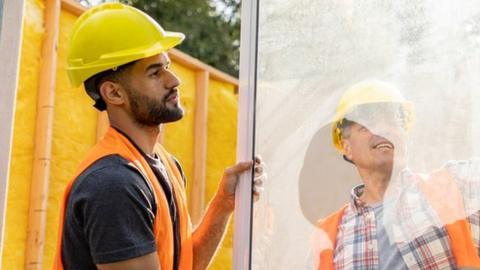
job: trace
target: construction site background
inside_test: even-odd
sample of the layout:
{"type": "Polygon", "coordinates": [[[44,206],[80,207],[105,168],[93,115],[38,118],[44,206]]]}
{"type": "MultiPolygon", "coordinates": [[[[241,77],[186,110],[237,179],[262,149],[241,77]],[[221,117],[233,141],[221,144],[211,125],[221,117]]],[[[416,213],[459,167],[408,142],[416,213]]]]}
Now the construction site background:
{"type": "MultiPolygon", "coordinates": [[[[193,192],[202,202],[203,209],[215,192],[224,168],[235,162],[237,109],[237,92],[238,84],[236,80],[178,51],[173,51],[171,57],[173,61],[172,68],[182,80],[180,88],[182,104],[186,110],[185,118],[177,123],[165,125],[162,130],[162,141],[166,148],[180,160],[187,177],[189,200],[192,200],[193,192]],[[207,97],[206,123],[194,123],[203,120],[194,114],[199,111],[199,93],[204,87],[207,97]],[[193,182],[195,170],[201,170],[205,171],[204,183],[193,182]],[[206,159],[194,159],[200,145],[206,146],[206,159]],[[207,135],[204,139],[196,133],[204,126],[207,135]],[[206,76],[206,81],[200,80],[206,76]]],[[[24,269],[29,208],[29,198],[31,190],[33,159],[35,145],[38,93],[41,66],[46,61],[42,53],[42,46],[45,36],[45,0],[25,0],[24,21],[20,69],[19,86],[17,92],[10,174],[7,195],[7,202],[2,260],[2,269],[24,269]]],[[[59,26],[57,64],[55,72],[55,89],[54,114],[51,145],[51,155],[48,198],[47,223],[44,242],[44,253],[41,269],[51,269],[56,245],[60,201],[66,184],[87,152],[96,142],[106,126],[105,116],[98,113],[92,106],[92,102],[82,88],[72,88],[66,75],[66,46],[73,24],[84,8],[69,0],[62,0],[59,26]]],[[[231,266],[232,246],[230,229],[221,249],[210,269],[226,269],[231,266]]],[[[202,212],[197,208],[196,217],[202,212]]]]}

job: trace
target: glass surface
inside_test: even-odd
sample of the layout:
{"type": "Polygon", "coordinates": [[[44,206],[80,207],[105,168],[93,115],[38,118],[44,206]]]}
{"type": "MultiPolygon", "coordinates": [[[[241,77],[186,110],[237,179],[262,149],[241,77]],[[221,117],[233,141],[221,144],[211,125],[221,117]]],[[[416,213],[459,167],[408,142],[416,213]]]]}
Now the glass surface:
{"type": "Polygon", "coordinates": [[[336,120],[336,110],[342,95],[358,83],[393,89],[403,96],[411,109],[374,106],[346,116],[349,120],[360,124],[395,147],[392,177],[384,198],[390,202],[385,208],[384,222],[391,241],[410,241],[420,233],[406,230],[413,218],[420,231],[434,226],[442,227],[445,222],[464,218],[480,209],[479,197],[480,163],[474,158],[480,155],[480,87],[480,6],[477,1],[417,0],[316,1],[312,0],[260,0],[259,7],[256,124],[256,151],[262,155],[268,167],[268,178],[263,195],[253,208],[252,269],[311,269],[315,267],[315,249],[319,244],[315,237],[319,232],[317,221],[348,203],[352,187],[363,182],[355,166],[345,160],[332,144],[332,124],[336,120]],[[439,169],[447,169],[456,179],[461,177],[465,184],[457,184],[464,201],[464,209],[453,208],[455,215],[439,218],[431,213],[433,208],[442,208],[441,196],[452,193],[449,179],[431,173],[439,169]],[[415,209],[410,209],[406,198],[414,198],[420,194],[433,205],[427,209],[414,199],[415,209]],[[414,178],[433,183],[436,190],[412,184],[414,178]],[[395,128],[396,134],[384,130],[379,123],[386,122],[395,128]],[[403,218],[399,213],[405,210],[411,211],[403,218]],[[405,175],[405,169],[412,173],[412,177],[405,175]],[[468,160],[464,164],[456,160],[468,160]]]}
{"type": "Polygon", "coordinates": [[[3,0],[0,0],[0,38],[1,36],[2,29],[3,13],[3,0]]]}

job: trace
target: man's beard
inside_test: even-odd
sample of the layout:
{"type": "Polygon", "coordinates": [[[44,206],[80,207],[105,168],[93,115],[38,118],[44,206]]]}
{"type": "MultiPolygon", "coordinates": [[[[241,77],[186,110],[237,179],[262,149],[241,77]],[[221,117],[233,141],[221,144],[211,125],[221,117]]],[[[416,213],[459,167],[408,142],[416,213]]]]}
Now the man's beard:
{"type": "Polygon", "coordinates": [[[138,90],[128,89],[129,101],[132,113],[134,119],[137,124],[144,126],[157,126],[163,123],[167,123],[176,121],[181,119],[184,113],[183,109],[179,104],[172,108],[168,108],[166,100],[172,95],[175,94],[176,90],[171,90],[168,94],[164,96],[162,100],[156,100],[145,95],[140,94],[138,90]]]}

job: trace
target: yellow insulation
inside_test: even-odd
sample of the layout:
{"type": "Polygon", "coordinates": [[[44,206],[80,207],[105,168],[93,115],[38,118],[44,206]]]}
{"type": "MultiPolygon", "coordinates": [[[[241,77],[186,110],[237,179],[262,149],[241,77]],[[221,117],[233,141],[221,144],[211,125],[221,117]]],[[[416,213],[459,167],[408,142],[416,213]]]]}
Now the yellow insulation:
{"type": "MultiPolygon", "coordinates": [[[[173,62],[172,69],[177,75],[180,78],[181,82],[179,89],[180,93],[180,101],[185,111],[183,119],[177,122],[170,123],[163,125],[162,129],[164,141],[163,144],[167,150],[179,160],[181,164],[187,180],[193,179],[193,153],[194,119],[195,97],[195,72],[191,70],[173,62]]],[[[188,193],[191,186],[187,183],[188,193]]]]}
{"type": "Polygon", "coordinates": [[[19,86],[17,92],[15,117],[13,131],[13,141],[6,213],[4,247],[2,256],[2,269],[23,269],[23,263],[25,248],[28,214],[30,185],[32,169],[37,98],[39,79],[39,73],[41,61],[41,48],[43,37],[44,6],[43,1],[37,0],[25,0],[24,23],[19,80],[19,86]]]}
{"type": "Polygon", "coordinates": [[[49,188],[49,204],[47,216],[47,223],[46,240],[43,269],[51,269],[55,252],[56,246],[59,212],[59,208],[65,186],[75,172],[78,166],[89,150],[96,142],[97,111],[92,105],[93,103],[84,91],[83,87],[77,88],[72,87],[68,79],[66,71],[66,47],[73,24],[77,17],[67,12],[61,12],[60,22],[58,56],[54,116],[51,170],[49,188]]]}
{"type": "MultiPolygon", "coordinates": [[[[34,141],[38,83],[41,61],[41,49],[44,33],[44,5],[42,0],[26,0],[21,57],[19,87],[17,95],[11,163],[6,216],[4,245],[1,269],[23,269],[27,224],[34,141]]],[[[51,167],[49,189],[46,238],[43,269],[51,269],[56,245],[60,202],[66,182],[71,178],[79,164],[96,140],[97,113],[92,106],[93,103],[84,92],[83,88],[73,88],[69,83],[65,69],[66,59],[65,55],[67,42],[76,16],[62,10],[60,23],[54,117],[51,167]]],[[[235,164],[237,104],[237,97],[234,91],[235,86],[210,79],[209,86],[209,95],[208,122],[206,203],[214,194],[225,167],[235,164]]],[[[179,122],[168,124],[163,127],[164,146],[180,160],[188,180],[192,182],[193,176],[194,116],[195,100],[195,70],[186,67],[174,62],[172,68],[182,81],[180,88],[182,104],[186,111],[185,117],[179,122]]],[[[230,232],[210,269],[231,269],[232,247],[230,232]]]]}
{"type": "MultiPolygon", "coordinates": [[[[235,89],[233,85],[212,80],[211,79],[209,89],[208,123],[207,158],[206,202],[210,201],[217,189],[218,184],[223,174],[223,169],[234,164],[236,160],[237,113],[238,96],[233,93],[235,89]]],[[[217,270],[230,269],[232,264],[233,248],[233,223],[232,221],[221,248],[218,252],[216,257],[210,268],[217,270]]]]}

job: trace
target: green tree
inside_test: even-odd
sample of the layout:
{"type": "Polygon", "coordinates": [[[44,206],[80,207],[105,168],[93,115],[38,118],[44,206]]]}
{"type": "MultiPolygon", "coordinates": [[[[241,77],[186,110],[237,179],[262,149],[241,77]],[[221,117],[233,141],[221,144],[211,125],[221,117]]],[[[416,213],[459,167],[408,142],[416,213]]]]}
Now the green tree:
{"type": "MultiPolygon", "coordinates": [[[[185,33],[187,39],[177,48],[197,58],[206,63],[234,76],[238,76],[238,72],[240,36],[240,0],[120,0],[121,2],[129,4],[144,11],[154,18],[166,29],[170,31],[177,31],[185,33]]],[[[79,0],[82,4],[89,5],[101,2],[106,2],[109,0],[79,0]]]]}

